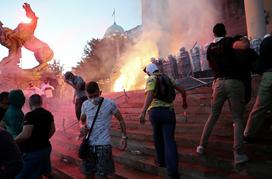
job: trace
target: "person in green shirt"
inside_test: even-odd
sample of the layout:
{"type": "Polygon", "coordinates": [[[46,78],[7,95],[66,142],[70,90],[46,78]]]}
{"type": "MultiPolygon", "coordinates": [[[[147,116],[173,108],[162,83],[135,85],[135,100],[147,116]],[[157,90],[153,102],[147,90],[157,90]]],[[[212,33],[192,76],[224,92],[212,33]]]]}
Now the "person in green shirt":
{"type": "Polygon", "coordinates": [[[24,114],[22,110],[22,108],[25,102],[25,97],[22,91],[23,90],[18,89],[17,90],[13,90],[9,93],[8,97],[8,101],[9,105],[7,110],[2,121],[1,122],[0,127],[4,127],[13,137],[14,138],[22,131],[23,127],[24,114]]]}
{"type": "MultiPolygon", "coordinates": [[[[175,134],[176,118],[174,109],[173,102],[165,101],[161,99],[158,95],[156,90],[157,86],[158,75],[162,75],[155,64],[151,63],[152,64],[147,65],[144,71],[149,75],[146,85],[146,97],[142,112],[139,118],[141,124],[145,124],[145,116],[148,111],[150,121],[152,125],[153,129],[153,138],[155,146],[156,152],[156,162],[159,167],[167,167],[167,172],[170,178],[175,179],[179,179],[178,162],[178,158],[177,147],[175,139],[175,134]]],[[[184,89],[180,86],[172,79],[170,79],[170,84],[169,88],[174,88],[182,94],[183,102],[183,108],[185,109],[187,108],[186,93],[184,89]]]]}

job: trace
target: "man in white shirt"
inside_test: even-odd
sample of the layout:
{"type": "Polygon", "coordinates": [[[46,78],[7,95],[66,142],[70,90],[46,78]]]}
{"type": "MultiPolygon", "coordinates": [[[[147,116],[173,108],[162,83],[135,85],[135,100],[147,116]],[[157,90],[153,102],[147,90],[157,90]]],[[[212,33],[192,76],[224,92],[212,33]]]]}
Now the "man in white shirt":
{"type": "Polygon", "coordinates": [[[90,162],[90,159],[83,160],[83,171],[87,178],[93,179],[95,177],[101,179],[105,178],[109,175],[114,173],[115,171],[114,163],[112,157],[112,148],[110,142],[110,132],[112,115],[116,117],[120,123],[120,127],[122,132],[121,144],[120,149],[123,150],[126,148],[127,142],[126,127],[123,118],[114,101],[105,98],[102,102],[101,92],[97,83],[95,82],[89,82],[86,87],[86,90],[88,95],[88,99],[82,104],[80,121],[82,126],[82,131],[86,132],[91,126],[93,122],[96,112],[101,101],[102,103],[99,111],[92,131],[89,140],[90,148],[90,152],[93,152],[95,160],[95,163],[90,162]]]}

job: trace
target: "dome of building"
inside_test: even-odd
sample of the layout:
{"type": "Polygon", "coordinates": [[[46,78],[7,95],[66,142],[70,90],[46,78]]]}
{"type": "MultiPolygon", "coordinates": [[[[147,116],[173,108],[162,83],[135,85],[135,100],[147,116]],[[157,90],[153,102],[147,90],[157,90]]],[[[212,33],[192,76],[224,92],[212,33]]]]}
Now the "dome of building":
{"type": "Polygon", "coordinates": [[[125,35],[126,33],[123,28],[119,25],[117,25],[114,21],[114,24],[107,29],[105,33],[104,37],[108,37],[120,35],[125,35]]]}

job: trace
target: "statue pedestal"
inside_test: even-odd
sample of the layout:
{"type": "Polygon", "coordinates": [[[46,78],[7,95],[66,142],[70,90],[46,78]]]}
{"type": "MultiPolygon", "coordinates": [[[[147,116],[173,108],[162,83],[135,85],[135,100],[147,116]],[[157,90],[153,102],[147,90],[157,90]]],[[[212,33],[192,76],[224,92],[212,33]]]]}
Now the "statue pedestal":
{"type": "Polygon", "coordinates": [[[34,69],[22,69],[16,64],[17,65],[11,64],[4,64],[0,63],[0,80],[1,82],[0,87],[0,91],[7,90],[5,91],[9,91],[12,89],[18,88],[23,89],[26,87],[29,81],[40,81],[41,77],[43,73],[47,72],[47,70],[45,69],[41,71],[38,71],[34,69]]]}

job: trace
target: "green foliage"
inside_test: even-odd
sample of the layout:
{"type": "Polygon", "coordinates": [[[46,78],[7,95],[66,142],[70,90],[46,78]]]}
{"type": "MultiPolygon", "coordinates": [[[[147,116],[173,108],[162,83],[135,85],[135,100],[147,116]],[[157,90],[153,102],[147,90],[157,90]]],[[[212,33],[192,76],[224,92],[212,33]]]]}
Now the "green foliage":
{"type": "Polygon", "coordinates": [[[114,36],[110,38],[98,39],[93,39],[87,42],[87,43],[83,51],[83,54],[81,60],[74,69],[75,73],[81,76],[87,81],[93,80],[97,81],[102,80],[109,79],[113,69],[118,59],[127,48],[132,44],[131,40],[130,40],[123,36],[114,36]]]}

